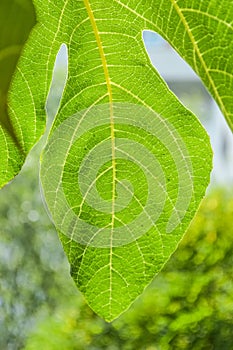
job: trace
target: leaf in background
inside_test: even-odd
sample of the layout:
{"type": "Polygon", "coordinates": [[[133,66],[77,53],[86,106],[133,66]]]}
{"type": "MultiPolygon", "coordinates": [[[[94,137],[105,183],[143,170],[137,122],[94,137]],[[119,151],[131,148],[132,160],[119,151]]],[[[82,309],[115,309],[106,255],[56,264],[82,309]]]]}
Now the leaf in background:
{"type": "MultiPolygon", "coordinates": [[[[59,46],[64,43],[68,46],[69,68],[67,83],[59,111],[52,128],[43,156],[41,170],[41,182],[48,207],[71,265],[71,273],[77,285],[94,311],[110,322],[126,309],[160,270],[177,246],[196,211],[208,185],[211,166],[211,150],[208,137],[195,116],[183,106],[171,92],[152,66],[146,52],[142,38],[142,31],[149,26],[145,18],[118,1],[35,1],[41,31],[35,39],[49,68],[59,46]]],[[[151,5],[158,2],[148,2],[135,3],[134,8],[152,18],[153,13],[151,5]]],[[[170,7],[169,0],[163,7],[170,7]]]]}
{"type": "MultiPolygon", "coordinates": [[[[30,0],[23,0],[19,1],[13,0],[1,0],[0,5],[0,157],[1,161],[0,170],[0,188],[15,176],[19,171],[25,159],[28,150],[24,148],[24,140],[21,131],[27,125],[27,120],[22,120],[20,115],[9,114],[8,109],[8,94],[9,90],[21,52],[33,26],[35,25],[36,21],[34,8],[30,0]]],[[[19,102],[24,105],[24,98],[19,102]]]]}

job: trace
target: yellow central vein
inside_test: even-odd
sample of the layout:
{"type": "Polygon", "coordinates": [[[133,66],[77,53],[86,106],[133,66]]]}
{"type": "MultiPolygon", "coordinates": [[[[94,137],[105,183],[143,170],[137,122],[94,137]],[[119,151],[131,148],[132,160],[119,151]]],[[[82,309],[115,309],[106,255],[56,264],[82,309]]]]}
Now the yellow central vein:
{"type": "Polygon", "coordinates": [[[108,93],[109,98],[110,118],[111,138],[112,154],[112,166],[113,176],[112,199],[112,220],[111,225],[112,227],[110,241],[110,263],[109,261],[110,267],[110,290],[111,292],[112,276],[112,246],[113,234],[115,215],[115,201],[116,179],[116,172],[115,149],[115,138],[114,123],[113,106],[113,102],[111,82],[107,63],[101,39],[99,32],[93,12],[90,5],[89,0],[84,0],[84,2],[92,27],[98,47],[103,67],[106,82],[108,93]]]}
{"type": "Polygon", "coordinates": [[[190,28],[180,8],[177,3],[177,0],[170,0],[173,6],[184,25],[184,26],[187,30],[188,35],[195,50],[198,56],[207,76],[211,86],[213,90],[217,101],[218,101],[219,105],[229,124],[230,125],[232,126],[232,122],[228,116],[228,113],[225,107],[221,97],[219,94],[214,82],[209,72],[209,70],[203,58],[199,48],[190,28]]]}

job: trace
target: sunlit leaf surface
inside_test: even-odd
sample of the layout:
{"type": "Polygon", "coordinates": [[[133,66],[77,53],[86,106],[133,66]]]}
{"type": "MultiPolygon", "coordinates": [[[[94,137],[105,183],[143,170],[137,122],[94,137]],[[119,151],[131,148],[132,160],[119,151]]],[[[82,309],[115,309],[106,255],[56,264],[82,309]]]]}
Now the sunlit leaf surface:
{"type": "Polygon", "coordinates": [[[142,30],[151,29],[146,18],[134,12],[136,8],[153,19],[153,6],[147,6],[147,13],[144,4],[132,7],[117,1],[84,1],[73,3],[68,1],[54,5],[50,1],[46,16],[41,10],[41,21],[50,26],[46,21],[50,14],[54,20],[54,31],[52,40],[49,46],[51,54],[63,42],[68,46],[69,74],[60,109],[53,126],[42,159],[41,178],[44,194],[51,217],[57,229],[71,265],[72,276],[91,307],[100,315],[110,322],[129,306],[162,267],[175,249],[196,211],[208,183],[211,166],[211,153],[208,137],[194,115],[185,109],[169,90],[152,66],[143,44],[142,30]]]}

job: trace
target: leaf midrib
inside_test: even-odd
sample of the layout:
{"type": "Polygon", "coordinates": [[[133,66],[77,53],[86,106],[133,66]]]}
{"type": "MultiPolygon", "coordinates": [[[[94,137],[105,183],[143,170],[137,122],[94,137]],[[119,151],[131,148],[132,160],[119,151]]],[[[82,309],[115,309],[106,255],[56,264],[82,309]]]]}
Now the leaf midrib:
{"type": "Polygon", "coordinates": [[[109,100],[110,124],[111,133],[112,163],[112,171],[113,175],[112,184],[112,210],[111,235],[109,244],[110,248],[109,266],[110,274],[109,288],[110,296],[110,308],[111,310],[112,288],[112,273],[113,269],[112,262],[112,249],[113,235],[115,215],[115,203],[116,181],[116,173],[115,150],[115,135],[114,126],[113,103],[113,97],[111,83],[107,62],[105,55],[104,50],[99,32],[94,15],[89,0],[84,0],[84,2],[91,24],[95,37],[98,47],[101,59],[105,77],[108,92],[109,100]]]}

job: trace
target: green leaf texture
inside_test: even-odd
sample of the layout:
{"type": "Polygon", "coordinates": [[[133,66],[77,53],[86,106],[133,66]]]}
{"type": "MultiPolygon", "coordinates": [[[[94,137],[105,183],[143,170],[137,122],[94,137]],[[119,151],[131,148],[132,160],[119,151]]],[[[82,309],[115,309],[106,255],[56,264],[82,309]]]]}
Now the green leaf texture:
{"type": "MultiPolygon", "coordinates": [[[[13,0],[1,0],[0,5],[0,157],[1,161],[0,166],[0,188],[14,177],[19,171],[25,159],[28,149],[24,144],[24,133],[30,130],[26,127],[29,119],[27,114],[22,115],[15,110],[8,106],[10,98],[9,91],[19,58],[23,47],[28,37],[33,26],[35,25],[36,21],[34,8],[30,0],[23,0],[19,1],[13,0]]],[[[24,106],[26,101],[25,98],[17,102],[24,106]]],[[[28,134],[27,139],[32,137],[28,134]]],[[[32,123],[34,128],[34,120],[32,123]]]]}
{"type": "MultiPolygon", "coordinates": [[[[212,155],[208,137],[195,116],[182,105],[170,91],[151,64],[143,44],[142,33],[144,29],[158,29],[154,12],[158,8],[162,9],[160,1],[95,1],[91,0],[71,1],[36,1],[41,34],[37,39],[39,48],[43,47],[43,59],[48,60],[46,70],[50,72],[50,64],[60,44],[64,43],[68,46],[69,63],[68,77],[59,112],[54,123],[42,158],[41,179],[45,199],[52,219],[59,232],[61,240],[71,266],[71,273],[77,285],[94,311],[110,322],[124,311],[144,289],[173,253],[195,213],[208,185],[212,155]]],[[[170,29],[171,16],[167,18],[166,11],[176,14],[175,4],[164,0],[163,26],[159,30],[166,34],[170,29]]],[[[181,42],[186,38],[178,31],[177,36],[181,42]]]]}

